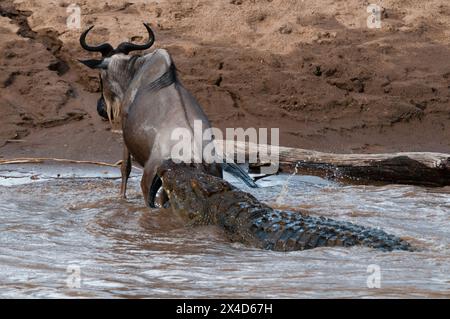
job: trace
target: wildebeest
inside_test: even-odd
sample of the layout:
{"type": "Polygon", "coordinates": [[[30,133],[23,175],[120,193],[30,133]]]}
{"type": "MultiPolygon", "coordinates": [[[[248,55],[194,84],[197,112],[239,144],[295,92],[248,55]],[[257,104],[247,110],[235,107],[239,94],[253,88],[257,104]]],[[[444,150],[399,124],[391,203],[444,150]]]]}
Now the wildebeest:
{"type": "MultiPolygon", "coordinates": [[[[193,131],[193,121],[201,121],[203,130],[210,128],[210,124],[204,112],[194,97],[188,92],[177,78],[176,69],[169,53],[163,49],[158,49],[148,54],[141,56],[127,54],[132,51],[149,49],[153,45],[155,37],[150,25],[143,23],[149,34],[149,39],[147,43],[140,45],[128,42],[122,43],[115,49],[108,43],[95,46],[91,46],[86,43],[86,36],[93,26],[84,31],[80,37],[80,46],[89,51],[102,53],[102,59],[79,61],[89,67],[100,70],[102,96],[98,103],[99,114],[111,118],[120,118],[125,145],[121,169],[122,175],[121,196],[125,197],[127,181],[131,171],[131,155],[144,169],[141,186],[146,204],[151,207],[155,207],[155,197],[162,183],[156,175],[157,169],[164,160],[171,158],[171,149],[177,141],[171,140],[171,133],[176,128],[183,128],[193,131]],[[106,113],[103,106],[106,105],[106,113]]],[[[249,175],[234,163],[215,163],[206,165],[210,174],[221,177],[224,169],[239,177],[249,186],[257,187],[249,175]]],[[[201,142],[205,145],[210,144],[212,138],[201,142]]]]}

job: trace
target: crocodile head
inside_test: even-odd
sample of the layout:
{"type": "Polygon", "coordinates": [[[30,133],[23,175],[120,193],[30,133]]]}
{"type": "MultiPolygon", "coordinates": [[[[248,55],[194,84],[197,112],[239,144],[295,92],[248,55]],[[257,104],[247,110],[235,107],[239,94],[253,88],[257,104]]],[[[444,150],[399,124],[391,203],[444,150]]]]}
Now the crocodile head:
{"type": "Polygon", "coordinates": [[[216,223],[216,216],[211,211],[211,205],[214,205],[210,199],[213,195],[230,191],[235,188],[223,179],[208,174],[208,164],[195,164],[175,163],[171,160],[166,160],[159,168],[157,173],[162,181],[163,187],[167,194],[171,205],[174,210],[190,219],[193,224],[211,224],[216,223]]]}

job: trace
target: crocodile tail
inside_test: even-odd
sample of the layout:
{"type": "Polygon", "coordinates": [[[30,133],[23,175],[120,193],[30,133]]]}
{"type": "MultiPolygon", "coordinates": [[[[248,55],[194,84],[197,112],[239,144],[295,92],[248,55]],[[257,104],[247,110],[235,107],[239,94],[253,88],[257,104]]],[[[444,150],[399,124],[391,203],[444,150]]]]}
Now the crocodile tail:
{"type": "Polygon", "coordinates": [[[258,188],[257,184],[255,182],[252,177],[250,177],[248,173],[238,165],[234,163],[223,163],[222,166],[224,170],[236,177],[240,179],[248,186],[252,188],[258,188]]]}
{"type": "Polygon", "coordinates": [[[261,216],[253,221],[251,228],[254,233],[262,242],[262,248],[281,251],[304,250],[319,247],[336,247],[363,246],[387,251],[396,250],[412,250],[410,244],[398,237],[387,233],[379,229],[360,226],[348,222],[338,221],[322,217],[314,217],[292,212],[285,212],[273,211],[272,213],[261,216]]]}

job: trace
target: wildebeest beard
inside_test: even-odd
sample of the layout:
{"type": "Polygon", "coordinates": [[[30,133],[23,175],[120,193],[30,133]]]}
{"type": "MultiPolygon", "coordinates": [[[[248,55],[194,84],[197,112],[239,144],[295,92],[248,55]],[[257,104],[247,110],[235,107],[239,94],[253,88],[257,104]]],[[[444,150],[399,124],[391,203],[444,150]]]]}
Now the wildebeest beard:
{"type": "MultiPolygon", "coordinates": [[[[103,85],[101,76],[99,76],[100,82],[100,87],[101,97],[98,99],[97,104],[97,111],[100,116],[105,119],[108,120],[107,108],[103,94],[103,85]]],[[[113,117],[112,113],[111,116],[113,117]]]]}

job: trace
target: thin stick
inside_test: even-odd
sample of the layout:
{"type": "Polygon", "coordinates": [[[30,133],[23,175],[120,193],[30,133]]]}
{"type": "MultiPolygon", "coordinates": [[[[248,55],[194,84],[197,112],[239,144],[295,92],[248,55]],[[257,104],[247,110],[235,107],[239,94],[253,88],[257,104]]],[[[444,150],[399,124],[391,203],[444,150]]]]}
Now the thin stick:
{"type": "Polygon", "coordinates": [[[41,163],[47,161],[62,162],[67,163],[84,164],[88,164],[101,166],[116,167],[120,166],[120,165],[122,161],[119,161],[113,164],[104,162],[91,161],[75,160],[68,159],[50,158],[17,158],[13,159],[4,159],[0,160],[0,165],[14,164],[37,163],[41,163]]]}

